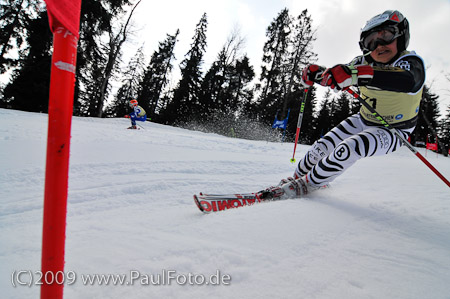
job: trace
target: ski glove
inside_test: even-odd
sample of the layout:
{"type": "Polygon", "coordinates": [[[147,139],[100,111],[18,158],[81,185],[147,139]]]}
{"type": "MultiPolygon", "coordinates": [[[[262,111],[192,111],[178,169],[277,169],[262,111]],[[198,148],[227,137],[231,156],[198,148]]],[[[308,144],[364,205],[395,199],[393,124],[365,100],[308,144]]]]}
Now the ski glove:
{"type": "Polygon", "coordinates": [[[328,69],[327,69],[323,75],[323,79],[321,80],[320,85],[325,86],[332,88],[336,92],[350,86],[354,85],[363,86],[368,84],[372,80],[374,72],[372,67],[367,65],[351,66],[340,64],[328,69]]]}
{"type": "Polygon", "coordinates": [[[301,79],[301,84],[306,88],[310,87],[311,86],[315,83],[320,83],[322,79],[322,77],[326,69],[325,67],[314,64],[309,65],[303,69],[301,79]]]}
{"type": "Polygon", "coordinates": [[[127,118],[130,118],[130,115],[126,115],[123,117],[127,118]]]}

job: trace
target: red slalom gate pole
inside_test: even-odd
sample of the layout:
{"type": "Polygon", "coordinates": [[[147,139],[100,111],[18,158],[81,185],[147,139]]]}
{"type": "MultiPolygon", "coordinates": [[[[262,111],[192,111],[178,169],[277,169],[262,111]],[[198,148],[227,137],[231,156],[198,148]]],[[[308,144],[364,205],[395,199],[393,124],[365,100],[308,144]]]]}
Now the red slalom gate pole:
{"type": "Polygon", "coordinates": [[[43,229],[42,252],[41,267],[42,273],[41,298],[63,298],[63,289],[65,276],[64,271],[65,240],[69,161],[71,124],[73,109],[77,47],[78,38],[63,27],[58,27],[53,33],[53,49],[49,102],[48,117],[48,130],[45,183],[44,202],[43,229]]]}
{"type": "Polygon", "coordinates": [[[404,145],[410,150],[426,165],[450,188],[450,182],[425,158],[417,151],[415,147],[414,147],[394,128],[370,105],[356,92],[348,87],[344,89],[346,91],[356,99],[360,101],[362,105],[363,105],[379,120],[381,124],[392,132],[396,136],[401,139],[404,145]]]}

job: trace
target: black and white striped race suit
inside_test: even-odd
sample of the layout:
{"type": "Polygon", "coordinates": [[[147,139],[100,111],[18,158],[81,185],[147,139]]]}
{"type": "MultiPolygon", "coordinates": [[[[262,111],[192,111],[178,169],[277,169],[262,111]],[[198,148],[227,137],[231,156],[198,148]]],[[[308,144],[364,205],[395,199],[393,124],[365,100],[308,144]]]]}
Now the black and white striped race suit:
{"type": "MultiPolygon", "coordinates": [[[[369,126],[363,123],[360,114],[355,114],[342,122],[323,137],[314,143],[301,161],[300,161],[296,170],[296,176],[301,177],[308,173],[308,181],[314,185],[323,185],[333,180],[352,165],[358,160],[365,157],[385,155],[395,151],[401,146],[401,140],[388,129],[381,126],[369,126]]],[[[413,127],[408,129],[396,129],[407,139],[409,134],[415,129],[413,127]]]]}
{"type": "MultiPolygon", "coordinates": [[[[300,161],[295,172],[296,177],[307,175],[307,180],[310,184],[318,186],[324,185],[333,180],[360,159],[365,157],[385,155],[396,151],[402,144],[401,140],[388,129],[380,124],[368,114],[362,106],[360,113],[349,117],[313,144],[306,154],[300,161]]],[[[425,77],[425,67],[422,59],[413,52],[404,51],[389,65],[370,64],[374,67],[374,77],[368,86],[360,87],[361,96],[377,110],[396,130],[407,139],[414,129],[417,122],[419,108],[425,77]]],[[[358,64],[368,64],[362,56],[354,60],[358,64]]]]}

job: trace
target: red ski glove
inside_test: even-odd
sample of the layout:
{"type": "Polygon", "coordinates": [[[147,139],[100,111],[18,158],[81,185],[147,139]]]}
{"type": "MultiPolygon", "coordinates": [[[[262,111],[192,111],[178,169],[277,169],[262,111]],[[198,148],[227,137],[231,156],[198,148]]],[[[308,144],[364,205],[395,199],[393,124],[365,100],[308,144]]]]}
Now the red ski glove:
{"type": "Polygon", "coordinates": [[[303,69],[301,79],[301,84],[305,87],[307,88],[311,86],[315,83],[320,83],[322,79],[322,77],[326,69],[325,67],[314,64],[309,65],[303,69]]]}
{"type": "Polygon", "coordinates": [[[126,118],[130,118],[130,116],[128,115],[123,116],[126,118]]]}
{"type": "Polygon", "coordinates": [[[345,65],[340,64],[326,70],[319,85],[331,87],[336,92],[350,86],[356,85],[361,86],[367,85],[371,81],[373,77],[374,72],[372,67],[368,65],[351,66],[345,65]]]}

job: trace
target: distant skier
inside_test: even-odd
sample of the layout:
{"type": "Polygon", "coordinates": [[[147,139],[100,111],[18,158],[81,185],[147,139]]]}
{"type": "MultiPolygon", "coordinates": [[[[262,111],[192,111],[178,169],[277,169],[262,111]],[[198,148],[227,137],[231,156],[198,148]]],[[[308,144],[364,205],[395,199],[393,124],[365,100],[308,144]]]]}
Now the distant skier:
{"type": "MultiPolygon", "coordinates": [[[[358,86],[361,95],[378,113],[407,139],[416,126],[425,77],[425,68],[423,60],[412,51],[407,51],[410,37],[408,20],[398,11],[388,10],[370,19],[361,31],[359,45],[364,55],[356,57],[350,64],[339,64],[329,69],[313,64],[309,65],[303,70],[301,81],[306,88],[316,83],[338,91],[351,86],[358,86]]],[[[261,197],[286,198],[294,198],[302,196],[327,185],[361,158],[384,155],[394,152],[403,145],[401,140],[384,127],[368,109],[363,106],[358,113],[349,117],[313,144],[298,164],[293,178],[283,179],[278,186],[269,188],[261,193],[261,197]]]]}
{"type": "Polygon", "coordinates": [[[145,122],[147,118],[146,112],[145,111],[142,107],[138,105],[138,101],[133,99],[129,103],[130,107],[133,108],[133,112],[128,115],[125,115],[126,118],[130,118],[131,119],[131,123],[132,125],[127,129],[137,129],[136,122],[136,121],[140,121],[145,122]]]}

